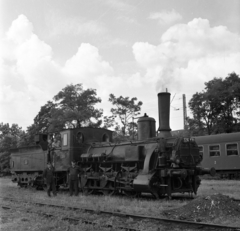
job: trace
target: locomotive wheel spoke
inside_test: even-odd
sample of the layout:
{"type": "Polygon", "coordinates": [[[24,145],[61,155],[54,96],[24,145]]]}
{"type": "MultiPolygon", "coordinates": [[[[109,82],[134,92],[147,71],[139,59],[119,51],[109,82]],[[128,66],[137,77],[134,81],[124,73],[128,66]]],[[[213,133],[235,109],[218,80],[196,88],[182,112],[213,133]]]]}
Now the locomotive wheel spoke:
{"type": "Polygon", "coordinates": [[[104,188],[105,189],[103,189],[100,191],[104,194],[102,195],[110,195],[110,196],[114,194],[115,191],[114,186],[114,182],[109,181],[104,188]]]}
{"type": "Polygon", "coordinates": [[[93,193],[93,189],[85,188],[83,188],[83,194],[85,195],[89,195],[93,193]]]}
{"type": "Polygon", "coordinates": [[[139,194],[135,191],[124,190],[123,192],[125,196],[126,195],[128,197],[137,197],[139,194]]]}
{"type": "Polygon", "coordinates": [[[110,196],[114,194],[114,190],[104,189],[106,190],[101,190],[102,194],[106,196],[109,195],[110,196]]]}
{"type": "Polygon", "coordinates": [[[42,188],[44,191],[47,191],[47,186],[48,185],[44,184],[43,183],[42,188]]]}
{"type": "Polygon", "coordinates": [[[84,185],[86,186],[82,188],[83,192],[84,195],[88,195],[92,194],[94,190],[90,188],[91,186],[91,182],[89,179],[88,182],[84,185]]]}

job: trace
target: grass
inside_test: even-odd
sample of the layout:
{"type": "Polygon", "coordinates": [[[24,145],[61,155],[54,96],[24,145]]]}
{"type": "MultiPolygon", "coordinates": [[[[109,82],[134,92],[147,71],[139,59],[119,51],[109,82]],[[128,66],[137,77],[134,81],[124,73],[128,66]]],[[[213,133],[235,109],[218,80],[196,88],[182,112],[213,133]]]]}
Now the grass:
{"type": "Polygon", "coordinates": [[[198,195],[201,196],[213,195],[214,194],[219,193],[238,199],[240,199],[240,181],[234,180],[202,180],[201,184],[199,188],[198,195]]]}
{"type": "MultiPolygon", "coordinates": [[[[48,198],[47,192],[30,189],[20,188],[15,184],[11,182],[11,178],[5,177],[0,179],[0,197],[13,197],[19,200],[39,202],[61,205],[88,208],[99,210],[107,210],[115,212],[119,212],[161,217],[164,210],[169,209],[176,209],[190,202],[186,200],[175,200],[169,201],[165,199],[160,200],[129,198],[122,196],[108,196],[96,195],[86,196],[81,194],[77,197],[69,197],[67,193],[60,193],[55,197],[48,198]]],[[[81,224],[76,225],[70,224],[66,221],[62,221],[60,217],[67,216],[77,216],[77,211],[53,211],[57,209],[49,207],[39,208],[33,207],[30,203],[24,206],[26,208],[47,212],[57,212],[59,217],[52,219],[40,217],[31,213],[21,213],[17,211],[12,213],[5,211],[0,211],[2,220],[0,222],[1,230],[6,231],[16,230],[20,231],[25,230],[35,230],[39,231],[56,230],[66,230],[70,231],[75,230],[112,230],[109,228],[101,227],[102,224],[116,224],[121,222],[114,217],[109,217],[104,220],[99,220],[98,215],[85,213],[86,219],[92,219],[100,224],[96,227],[91,225],[81,224]]],[[[218,193],[221,193],[236,198],[240,198],[239,191],[240,185],[240,181],[214,180],[202,180],[201,186],[199,187],[198,196],[206,196],[218,193]]],[[[156,230],[154,227],[151,229],[151,224],[144,221],[137,224],[130,217],[124,226],[130,225],[129,226],[135,225],[142,230],[156,230]]],[[[220,223],[230,224],[235,220],[229,221],[223,220],[223,218],[219,218],[220,223]]]]}
{"type": "Polygon", "coordinates": [[[24,200],[35,201],[47,203],[54,203],[59,205],[72,206],[82,207],[100,210],[107,210],[116,212],[135,213],[152,216],[159,216],[161,212],[165,209],[170,208],[177,208],[188,203],[185,201],[169,201],[165,199],[160,200],[146,199],[130,198],[123,196],[110,196],[94,195],[86,196],[81,194],[77,197],[69,197],[67,193],[66,194],[62,193],[57,195],[57,197],[53,197],[49,198],[46,193],[46,192],[21,188],[20,188],[15,184],[11,182],[9,178],[1,178],[0,182],[5,186],[0,188],[0,196],[6,196],[20,198],[24,200]]]}

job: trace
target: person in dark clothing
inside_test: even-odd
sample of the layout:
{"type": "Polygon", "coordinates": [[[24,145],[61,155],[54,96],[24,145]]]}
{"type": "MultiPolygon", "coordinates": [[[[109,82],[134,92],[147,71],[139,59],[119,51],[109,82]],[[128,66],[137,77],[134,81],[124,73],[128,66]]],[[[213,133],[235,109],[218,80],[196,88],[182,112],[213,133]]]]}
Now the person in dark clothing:
{"type": "Polygon", "coordinates": [[[73,194],[73,189],[76,197],[78,194],[78,188],[79,176],[80,170],[78,166],[77,167],[76,162],[72,161],[71,163],[71,167],[68,168],[69,178],[69,192],[71,197],[73,194]]]}
{"type": "Polygon", "coordinates": [[[56,190],[56,188],[54,178],[54,173],[55,169],[54,168],[50,162],[47,163],[47,168],[44,170],[43,175],[44,178],[46,182],[47,186],[47,193],[50,198],[51,194],[51,189],[52,191],[54,196],[56,196],[57,195],[56,190]]]}

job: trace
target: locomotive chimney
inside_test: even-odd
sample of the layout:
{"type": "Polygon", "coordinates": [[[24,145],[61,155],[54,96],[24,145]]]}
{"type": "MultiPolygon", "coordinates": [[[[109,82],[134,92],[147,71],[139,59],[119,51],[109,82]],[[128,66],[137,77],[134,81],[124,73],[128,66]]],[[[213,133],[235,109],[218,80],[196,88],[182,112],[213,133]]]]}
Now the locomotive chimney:
{"type": "Polygon", "coordinates": [[[170,137],[172,136],[170,132],[171,130],[169,125],[170,117],[170,96],[171,94],[167,92],[160,92],[162,93],[158,93],[158,101],[159,119],[159,127],[158,131],[161,132],[157,135],[160,137],[170,137]]]}

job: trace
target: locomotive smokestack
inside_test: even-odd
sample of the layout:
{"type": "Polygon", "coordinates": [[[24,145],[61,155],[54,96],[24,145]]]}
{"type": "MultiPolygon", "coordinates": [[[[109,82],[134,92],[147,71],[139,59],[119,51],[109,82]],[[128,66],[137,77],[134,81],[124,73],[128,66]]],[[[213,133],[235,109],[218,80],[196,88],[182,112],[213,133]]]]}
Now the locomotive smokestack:
{"type": "Polygon", "coordinates": [[[172,136],[170,132],[171,130],[169,125],[170,117],[170,98],[171,94],[167,92],[160,92],[162,93],[158,93],[158,101],[159,119],[159,127],[158,131],[160,132],[158,136],[161,137],[170,137],[172,136]]]}

